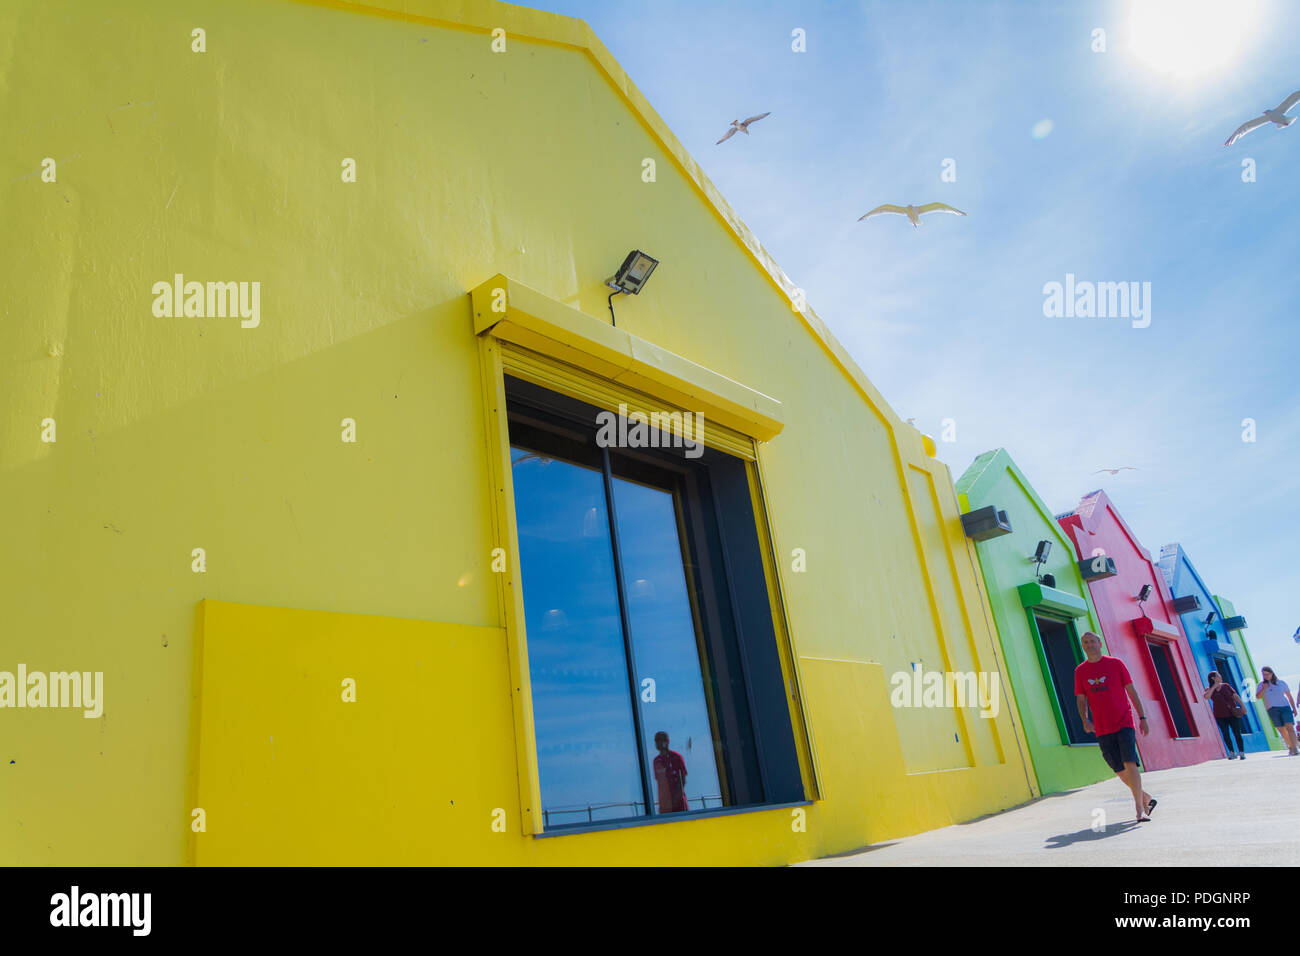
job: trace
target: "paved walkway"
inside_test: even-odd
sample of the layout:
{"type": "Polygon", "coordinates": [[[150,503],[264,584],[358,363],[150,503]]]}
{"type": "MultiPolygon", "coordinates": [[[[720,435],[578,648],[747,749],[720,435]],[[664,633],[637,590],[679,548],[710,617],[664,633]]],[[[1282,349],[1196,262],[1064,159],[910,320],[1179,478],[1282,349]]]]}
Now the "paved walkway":
{"type": "Polygon", "coordinates": [[[1284,750],[1251,754],[1244,760],[1219,759],[1198,765],[1143,774],[1143,788],[1159,801],[1149,823],[1135,824],[1131,792],[1116,778],[1084,788],[1043,797],[1023,806],[968,822],[869,847],[851,853],[800,864],[810,866],[1175,866],[1223,864],[1225,853],[1233,865],[1300,865],[1300,757],[1289,757],[1284,750]],[[1095,810],[1104,811],[1105,829],[1099,832],[1092,828],[1095,810]]]}

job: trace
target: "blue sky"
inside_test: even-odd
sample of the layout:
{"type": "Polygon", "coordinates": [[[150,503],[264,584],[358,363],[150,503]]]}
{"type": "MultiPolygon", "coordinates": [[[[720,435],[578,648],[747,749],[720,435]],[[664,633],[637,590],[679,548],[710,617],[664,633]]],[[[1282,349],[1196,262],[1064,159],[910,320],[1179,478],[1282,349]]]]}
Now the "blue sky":
{"type": "Polygon", "coordinates": [[[1300,88],[1300,63],[1288,38],[1300,37],[1300,4],[1259,0],[1183,0],[1179,14],[1138,13],[1135,3],[711,2],[705,0],[536,0],[528,4],[586,20],[709,176],[896,410],[939,440],[944,418],[956,421],[956,440],[938,446],[956,479],[981,451],[1005,446],[1053,510],[1068,511],[1090,490],[1105,488],[1154,557],[1164,543],[1179,541],[1213,590],[1233,600],[1251,624],[1247,634],[1257,665],[1270,662],[1282,675],[1300,672],[1300,577],[1290,543],[1300,529],[1295,510],[1300,474],[1300,389],[1296,388],[1300,126],[1258,129],[1228,149],[1222,143],[1236,127],[1300,88]],[[1128,318],[1045,318],[1043,286],[1069,273],[1083,281],[1151,283],[1150,326],[1136,329],[1128,318]],[[930,215],[917,230],[901,217],[856,218],[879,204],[947,201],[969,217],[930,215]],[[715,146],[729,121],[772,111],[745,136],[715,146]],[[790,50],[795,28],[806,31],[806,53],[790,50]],[[956,182],[941,182],[944,159],[955,160],[956,182]],[[1241,441],[1245,418],[1256,421],[1256,442],[1241,441]],[[1092,52],[1096,28],[1105,30],[1106,52],[1092,52]],[[1245,158],[1255,161],[1255,182],[1242,182],[1245,158]],[[1093,472],[1121,465],[1139,469],[1112,476],[1093,472]],[[1048,136],[1031,135],[1042,120],[1052,121],[1048,136]]]}

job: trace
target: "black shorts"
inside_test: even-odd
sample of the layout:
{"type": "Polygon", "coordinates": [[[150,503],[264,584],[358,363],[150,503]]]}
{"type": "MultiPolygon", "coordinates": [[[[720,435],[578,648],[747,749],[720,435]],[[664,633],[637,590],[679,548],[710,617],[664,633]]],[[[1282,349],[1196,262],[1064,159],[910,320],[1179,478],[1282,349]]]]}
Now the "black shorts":
{"type": "Polygon", "coordinates": [[[1102,756],[1113,771],[1117,773],[1124,771],[1126,763],[1140,764],[1136,743],[1136,733],[1132,727],[1125,727],[1114,733],[1096,736],[1102,756]]]}

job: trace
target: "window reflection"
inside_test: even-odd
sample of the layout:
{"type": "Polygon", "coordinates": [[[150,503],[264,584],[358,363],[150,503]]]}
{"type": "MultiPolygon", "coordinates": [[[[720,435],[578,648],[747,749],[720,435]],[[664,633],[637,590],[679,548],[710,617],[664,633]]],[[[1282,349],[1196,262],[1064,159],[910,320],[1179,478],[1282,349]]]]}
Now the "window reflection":
{"type": "Polygon", "coordinates": [[[803,801],[806,795],[790,708],[749,466],[743,459],[710,448],[694,459],[664,445],[609,446],[601,440],[601,408],[506,374],[515,517],[520,549],[520,574],[544,828],[803,801]]]}
{"type": "Polygon", "coordinates": [[[603,479],[600,471],[519,448],[512,448],[512,466],[539,774],[546,827],[644,815],[645,810],[603,479]]]}
{"type": "Polygon", "coordinates": [[[613,481],[620,556],[627,589],[629,622],[640,693],[638,697],[648,770],[654,785],[651,807],[655,814],[721,806],[720,785],[713,729],[706,697],[696,627],[687,587],[676,497],[670,491],[615,477],[613,481]]]}

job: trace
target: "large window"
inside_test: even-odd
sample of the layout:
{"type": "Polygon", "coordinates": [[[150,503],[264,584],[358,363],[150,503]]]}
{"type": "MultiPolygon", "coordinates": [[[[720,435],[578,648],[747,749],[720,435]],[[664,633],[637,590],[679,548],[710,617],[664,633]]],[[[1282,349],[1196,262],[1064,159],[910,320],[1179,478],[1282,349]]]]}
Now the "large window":
{"type": "Polygon", "coordinates": [[[544,828],[548,830],[643,817],[802,801],[804,795],[745,461],[708,448],[601,447],[599,409],[507,376],[508,419],[528,658],[544,828]]]}

